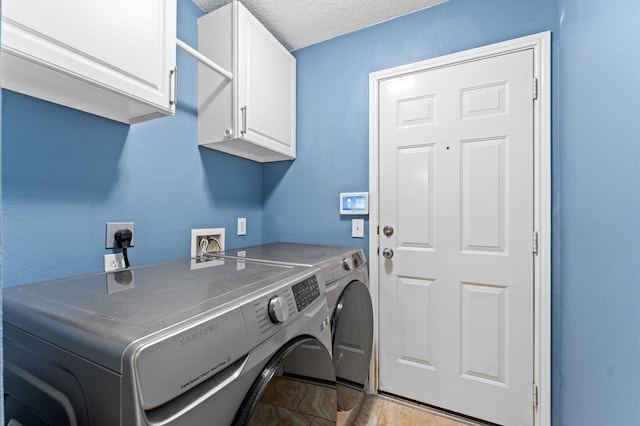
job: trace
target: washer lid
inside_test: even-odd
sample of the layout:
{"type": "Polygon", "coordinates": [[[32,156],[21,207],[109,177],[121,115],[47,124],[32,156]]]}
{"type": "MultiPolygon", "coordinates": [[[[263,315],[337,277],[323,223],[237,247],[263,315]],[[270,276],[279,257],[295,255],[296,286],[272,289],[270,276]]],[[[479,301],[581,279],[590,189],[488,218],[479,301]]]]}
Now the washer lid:
{"type": "MultiPolygon", "coordinates": [[[[218,312],[246,302],[254,292],[305,272],[309,268],[234,260],[212,260],[209,267],[192,268],[192,259],[183,259],[164,263],[139,267],[115,273],[104,273],[12,287],[3,289],[3,321],[15,326],[115,371],[122,373],[122,353],[133,342],[181,323],[218,312]]],[[[237,326],[240,334],[246,328],[242,322],[237,326]]]]}

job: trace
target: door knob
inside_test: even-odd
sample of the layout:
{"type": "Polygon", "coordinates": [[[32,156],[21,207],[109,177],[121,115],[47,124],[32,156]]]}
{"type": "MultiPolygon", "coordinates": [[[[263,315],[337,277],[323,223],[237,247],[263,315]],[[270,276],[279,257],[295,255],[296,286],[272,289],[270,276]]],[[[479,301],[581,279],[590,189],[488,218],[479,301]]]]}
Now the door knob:
{"type": "Polygon", "coordinates": [[[394,255],[394,253],[392,249],[390,248],[384,248],[382,253],[384,258],[387,259],[391,259],[394,255]]]}
{"type": "Polygon", "coordinates": [[[392,236],[394,232],[394,231],[393,227],[386,225],[383,229],[383,234],[388,237],[392,236]]]}

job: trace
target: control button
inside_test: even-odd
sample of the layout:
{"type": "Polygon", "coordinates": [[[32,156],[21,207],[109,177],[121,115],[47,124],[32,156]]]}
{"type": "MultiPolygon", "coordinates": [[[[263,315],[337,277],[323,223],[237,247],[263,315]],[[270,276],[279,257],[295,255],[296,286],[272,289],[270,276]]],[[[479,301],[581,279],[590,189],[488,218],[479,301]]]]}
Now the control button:
{"type": "Polygon", "coordinates": [[[278,324],[283,323],[288,318],[288,313],[282,300],[279,296],[274,296],[269,300],[268,307],[268,312],[270,318],[273,323],[278,324]]]}

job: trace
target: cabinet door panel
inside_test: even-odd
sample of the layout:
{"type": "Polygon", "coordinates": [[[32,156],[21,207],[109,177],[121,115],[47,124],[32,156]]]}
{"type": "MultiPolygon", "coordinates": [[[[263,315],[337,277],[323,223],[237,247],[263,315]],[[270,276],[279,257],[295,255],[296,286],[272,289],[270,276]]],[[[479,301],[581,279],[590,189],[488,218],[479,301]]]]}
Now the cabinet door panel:
{"type": "Polygon", "coordinates": [[[229,81],[199,64],[198,79],[198,142],[200,146],[222,151],[258,162],[268,162],[295,159],[296,153],[295,115],[296,101],[296,60],[242,4],[235,0],[198,19],[199,51],[225,68],[232,69],[233,79],[229,81]]]}
{"type": "MultiPolygon", "coordinates": [[[[114,0],[107,2],[100,2],[81,0],[4,0],[3,5],[3,29],[2,42],[4,51],[31,63],[89,83],[94,86],[124,95],[130,99],[171,112],[169,101],[170,71],[175,65],[176,0],[114,0]]],[[[55,92],[55,88],[38,87],[36,82],[34,90],[43,91],[29,94],[78,108],[84,104],[81,93],[69,93],[67,102],[55,92]]],[[[77,92],[85,91],[86,87],[81,84],[77,92]]],[[[132,111],[140,110],[134,107],[132,111]]]]}
{"type": "Polygon", "coordinates": [[[256,141],[266,147],[291,156],[295,156],[295,60],[283,46],[251,15],[241,10],[239,29],[239,66],[240,80],[239,92],[240,106],[246,105],[246,134],[245,138],[256,141]]]}

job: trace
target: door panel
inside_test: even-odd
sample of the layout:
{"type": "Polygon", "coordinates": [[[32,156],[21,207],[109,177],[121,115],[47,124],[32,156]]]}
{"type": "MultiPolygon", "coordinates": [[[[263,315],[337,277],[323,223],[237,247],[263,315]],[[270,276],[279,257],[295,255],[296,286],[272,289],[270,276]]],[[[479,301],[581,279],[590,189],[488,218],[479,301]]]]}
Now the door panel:
{"type": "Polygon", "coordinates": [[[506,385],[506,370],[505,366],[506,336],[505,323],[508,297],[506,295],[508,288],[477,283],[462,283],[462,319],[461,342],[462,375],[470,379],[486,380],[495,384],[506,385]]]}
{"type": "Polygon", "coordinates": [[[403,334],[401,355],[400,360],[410,365],[414,364],[418,367],[433,369],[432,356],[432,342],[430,330],[432,309],[431,308],[433,296],[433,281],[426,279],[416,279],[399,277],[398,282],[399,298],[402,315],[402,325],[400,329],[403,334]],[[424,328],[417,328],[410,326],[417,323],[426,324],[424,328]]]}
{"type": "Polygon", "coordinates": [[[461,193],[462,221],[462,250],[467,251],[479,250],[504,253],[506,223],[505,222],[505,148],[506,142],[505,137],[485,140],[470,140],[462,142],[462,156],[461,173],[462,189],[461,193]]]}
{"type": "Polygon", "coordinates": [[[510,425],[533,424],[533,262],[532,245],[533,223],[533,50],[517,52],[401,76],[382,81],[379,88],[380,226],[393,226],[396,232],[390,236],[380,235],[380,249],[391,248],[395,253],[391,259],[380,258],[380,371],[379,386],[381,390],[497,423],[510,425]]]}
{"type": "Polygon", "coordinates": [[[407,147],[400,148],[398,152],[398,190],[399,194],[398,201],[399,205],[398,214],[398,230],[401,247],[431,248],[430,240],[433,234],[433,222],[434,218],[433,207],[433,195],[432,181],[434,148],[433,144],[423,146],[407,147]],[[419,197],[412,196],[415,194],[423,194],[419,197]]]}

